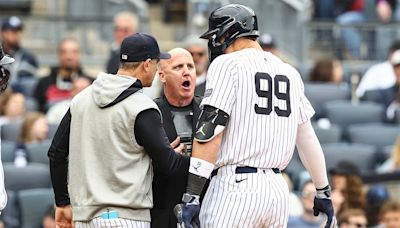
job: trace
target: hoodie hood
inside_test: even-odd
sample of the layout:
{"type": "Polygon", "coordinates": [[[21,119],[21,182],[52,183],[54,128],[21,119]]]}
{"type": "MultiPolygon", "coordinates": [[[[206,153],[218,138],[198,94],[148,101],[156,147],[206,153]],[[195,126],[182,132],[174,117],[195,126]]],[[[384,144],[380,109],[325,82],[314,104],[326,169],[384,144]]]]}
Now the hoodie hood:
{"type": "Polygon", "coordinates": [[[92,94],[95,104],[101,108],[106,108],[111,106],[123,100],[132,94],[142,89],[141,81],[132,77],[119,76],[117,75],[103,73],[101,72],[93,83],[92,86],[92,94]]]}

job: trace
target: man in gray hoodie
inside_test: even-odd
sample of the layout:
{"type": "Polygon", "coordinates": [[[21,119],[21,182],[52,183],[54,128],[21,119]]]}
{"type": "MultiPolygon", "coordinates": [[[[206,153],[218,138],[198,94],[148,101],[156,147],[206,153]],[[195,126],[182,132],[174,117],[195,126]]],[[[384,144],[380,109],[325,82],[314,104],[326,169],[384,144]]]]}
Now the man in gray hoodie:
{"type": "MultiPolygon", "coordinates": [[[[162,126],[160,111],[155,103],[142,93],[142,88],[151,86],[160,59],[170,58],[169,54],[160,52],[157,42],[152,36],[138,33],[125,38],[121,46],[120,61],[120,66],[116,75],[100,73],[93,84],[74,97],[69,110],[62,120],[49,150],[51,176],[55,194],[56,207],[56,222],[59,227],[72,227],[72,222],[78,227],[86,226],[95,227],[115,227],[119,224],[127,224],[122,227],[150,227],[150,210],[153,205],[152,188],[153,166],[170,176],[182,176],[186,174],[189,166],[189,158],[174,151],[170,145],[162,126]]],[[[171,144],[176,147],[179,143],[179,138],[171,144]]],[[[182,145],[175,149],[182,150],[182,145]]]]}

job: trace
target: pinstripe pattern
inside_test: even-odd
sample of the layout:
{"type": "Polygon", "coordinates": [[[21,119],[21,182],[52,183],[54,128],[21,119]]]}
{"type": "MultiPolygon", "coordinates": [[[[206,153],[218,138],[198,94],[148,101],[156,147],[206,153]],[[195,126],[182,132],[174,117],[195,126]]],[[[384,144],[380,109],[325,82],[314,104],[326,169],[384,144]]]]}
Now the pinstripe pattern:
{"type": "Polygon", "coordinates": [[[201,105],[210,105],[221,109],[231,116],[225,130],[215,166],[220,168],[216,176],[212,178],[210,185],[205,196],[200,214],[200,221],[203,228],[230,227],[286,227],[288,218],[288,187],[281,174],[275,174],[270,168],[278,168],[282,170],[286,167],[292,157],[295,145],[298,125],[308,121],[314,113],[312,106],[304,94],[304,85],[298,72],[292,67],[270,53],[254,49],[245,49],[240,51],[220,56],[213,61],[208,71],[206,89],[211,94],[204,97],[201,105]],[[248,174],[235,174],[234,171],[237,166],[247,166],[259,168],[259,172],[248,174]],[[256,111],[256,107],[261,107],[264,113],[256,111]],[[256,78],[257,72],[260,77],[256,78]],[[267,97],[272,94],[272,98],[267,97]],[[280,117],[277,112],[281,112],[280,117]]]}
{"type": "Polygon", "coordinates": [[[201,228],[231,227],[286,227],[288,216],[288,189],[286,183],[281,174],[275,174],[272,170],[268,169],[252,174],[234,174],[234,170],[235,166],[224,166],[219,172],[219,174],[212,178],[201,208],[200,216],[201,228]],[[235,183],[243,179],[243,182],[235,183]]]}
{"type": "MultiPolygon", "coordinates": [[[[298,72],[292,67],[269,53],[253,49],[245,49],[240,51],[218,57],[210,66],[207,77],[206,89],[213,91],[211,95],[204,98],[202,103],[219,108],[230,114],[230,119],[226,128],[216,163],[217,167],[235,164],[263,168],[278,168],[282,170],[286,167],[292,156],[294,150],[298,124],[305,122],[310,119],[314,112],[313,108],[304,94],[304,85],[298,72]],[[269,115],[259,115],[253,110],[256,104],[262,107],[267,107],[267,98],[262,98],[257,95],[254,81],[256,72],[266,72],[273,78],[277,75],[284,75],[289,79],[290,87],[291,116],[287,117],[278,116],[274,111],[269,115]]],[[[273,107],[278,107],[283,110],[287,109],[285,100],[278,99],[274,96],[272,100],[273,107]]],[[[261,90],[274,90],[278,88],[269,88],[265,80],[261,80],[261,90]]],[[[279,83],[279,92],[286,92],[286,83],[279,83]]]]}
{"type": "Polygon", "coordinates": [[[97,217],[88,222],[75,222],[75,227],[78,228],[150,228],[150,222],[132,220],[119,218],[117,219],[102,219],[101,217],[97,217]]]}

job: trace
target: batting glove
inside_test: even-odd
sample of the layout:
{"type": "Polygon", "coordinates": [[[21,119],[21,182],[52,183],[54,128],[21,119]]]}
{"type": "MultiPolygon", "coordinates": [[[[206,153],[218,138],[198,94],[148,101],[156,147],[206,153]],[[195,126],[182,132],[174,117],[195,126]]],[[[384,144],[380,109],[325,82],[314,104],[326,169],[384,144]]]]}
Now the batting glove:
{"type": "Polygon", "coordinates": [[[176,205],[174,209],[175,216],[177,217],[178,223],[178,228],[199,228],[200,226],[199,218],[200,206],[199,196],[186,193],[183,196],[182,201],[183,203],[176,205]]]}
{"type": "Polygon", "coordinates": [[[327,217],[327,222],[325,226],[325,228],[332,228],[337,227],[337,222],[335,217],[331,199],[331,191],[329,185],[321,189],[317,189],[316,195],[314,199],[314,204],[313,211],[314,216],[318,216],[320,212],[325,213],[327,217]]]}

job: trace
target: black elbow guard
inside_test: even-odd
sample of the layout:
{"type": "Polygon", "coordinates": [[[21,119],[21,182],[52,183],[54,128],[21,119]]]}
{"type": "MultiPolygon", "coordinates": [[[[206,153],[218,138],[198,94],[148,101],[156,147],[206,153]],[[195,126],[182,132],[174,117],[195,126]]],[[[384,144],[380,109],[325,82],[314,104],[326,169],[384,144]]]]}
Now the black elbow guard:
{"type": "Polygon", "coordinates": [[[229,119],[229,115],[220,109],[211,106],[205,105],[199,117],[196,127],[196,132],[194,136],[194,140],[201,142],[207,142],[211,140],[216,136],[223,131],[229,119]]]}

